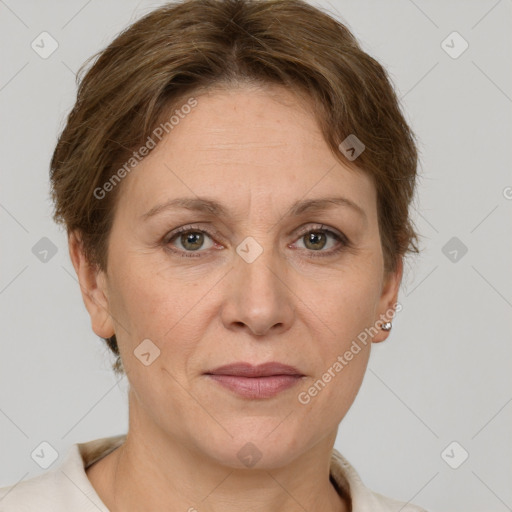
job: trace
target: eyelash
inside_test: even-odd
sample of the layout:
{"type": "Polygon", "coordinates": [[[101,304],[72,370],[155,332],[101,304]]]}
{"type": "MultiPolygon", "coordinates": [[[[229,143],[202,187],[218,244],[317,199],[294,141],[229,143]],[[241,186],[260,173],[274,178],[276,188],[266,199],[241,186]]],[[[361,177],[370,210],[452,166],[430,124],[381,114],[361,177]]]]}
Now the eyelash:
{"type": "MultiPolygon", "coordinates": [[[[350,242],[345,236],[327,228],[324,228],[322,224],[318,227],[308,228],[301,231],[298,235],[298,239],[299,239],[311,233],[324,233],[332,236],[340,243],[337,247],[328,251],[320,251],[316,255],[316,251],[312,251],[305,249],[308,252],[310,252],[312,257],[325,257],[334,256],[350,246],[350,242]]],[[[191,258],[204,257],[200,254],[207,251],[197,251],[197,254],[191,251],[183,251],[170,248],[170,243],[180,235],[187,232],[194,233],[202,233],[208,235],[212,240],[215,235],[208,230],[197,228],[192,225],[188,225],[177,229],[165,237],[164,244],[169,251],[182,257],[193,257],[191,258]]]]}

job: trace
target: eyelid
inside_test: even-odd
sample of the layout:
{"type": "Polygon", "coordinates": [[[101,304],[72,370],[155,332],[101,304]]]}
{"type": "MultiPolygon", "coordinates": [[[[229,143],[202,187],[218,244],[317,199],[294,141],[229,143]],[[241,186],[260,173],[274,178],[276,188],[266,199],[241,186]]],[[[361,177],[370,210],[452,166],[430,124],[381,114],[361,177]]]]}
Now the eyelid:
{"type": "Polygon", "coordinates": [[[295,236],[299,236],[299,237],[312,231],[325,231],[330,232],[338,236],[343,241],[349,243],[345,235],[334,228],[332,228],[323,224],[313,223],[313,225],[310,223],[303,226],[296,232],[295,236]]]}
{"type": "Polygon", "coordinates": [[[198,224],[188,224],[177,228],[166,234],[163,239],[163,243],[168,243],[174,238],[178,235],[187,232],[195,232],[195,231],[204,233],[211,237],[224,238],[215,229],[211,228],[206,228],[198,224]]]}
{"type": "MultiPolygon", "coordinates": [[[[197,231],[204,232],[210,236],[215,236],[219,238],[223,238],[221,234],[214,229],[206,228],[200,224],[188,224],[174,229],[171,233],[167,233],[164,238],[164,241],[169,241],[178,234],[185,232],[197,230],[197,231]]],[[[345,235],[334,228],[318,223],[307,223],[293,230],[294,236],[297,237],[315,230],[323,230],[332,232],[348,243],[348,239],[345,235]]]]}

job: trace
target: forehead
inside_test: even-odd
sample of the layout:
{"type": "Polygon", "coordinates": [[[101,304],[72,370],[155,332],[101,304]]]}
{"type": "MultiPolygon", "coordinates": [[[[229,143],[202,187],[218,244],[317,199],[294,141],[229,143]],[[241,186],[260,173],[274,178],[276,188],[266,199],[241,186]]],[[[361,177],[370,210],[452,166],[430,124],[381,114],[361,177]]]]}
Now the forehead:
{"type": "Polygon", "coordinates": [[[258,202],[263,207],[270,207],[277,197],[284,203],[291,205],[300,198],[342,195],[367,210],[372,209],[376,199],[372,181],[363,171],[351,169],[335,158],[320,132],[311,104],[282,87],[274,86],[267,89],[245,88],[213,90],[196,96],[197,105],[174,126],[172,130],[133,171],[122,186],[127,188],[122,194],[132,205],[137,205],[146,210],[174,198],[201,196],[215,197],[230,204],[230,211],[238,207],[247,209],[250,203],[258,202]]]}

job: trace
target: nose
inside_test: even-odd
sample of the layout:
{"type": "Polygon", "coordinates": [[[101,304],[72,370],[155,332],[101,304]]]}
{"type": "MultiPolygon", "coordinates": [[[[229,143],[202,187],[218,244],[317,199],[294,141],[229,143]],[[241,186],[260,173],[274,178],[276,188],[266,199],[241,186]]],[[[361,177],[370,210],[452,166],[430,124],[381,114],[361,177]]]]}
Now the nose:
{"type": "Polygon", "coordinates": [[[233,268],[227,277],[226,294],[221,313],[223,323],[227,329],[244,331],[257,336],[261,336],[282,333],[289,329],[292,324],[295,310],[293,302],[294,296],[290,286],[287,282],[287,272],[284,262],[279,261],[275,251],[269,250],[264,250],[253,262],[248,262],[237,254],[233,268]]]}

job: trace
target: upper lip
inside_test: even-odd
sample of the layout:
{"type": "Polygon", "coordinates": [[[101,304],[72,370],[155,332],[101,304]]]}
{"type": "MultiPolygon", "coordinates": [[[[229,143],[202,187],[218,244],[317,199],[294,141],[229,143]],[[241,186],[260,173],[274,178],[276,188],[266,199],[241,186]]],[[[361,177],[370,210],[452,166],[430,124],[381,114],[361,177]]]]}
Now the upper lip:
{"type": "Polygon", "coordinates": [[[271,362],[255,365],[245,362],[238,362],[235,363],[224,365],[209,371],[205,374],[216,375],[223,375],[249,377],[262,377],[280,375],[291,375],[302,376],[303,374],[294,367],[276,362],[271,362]]]}

